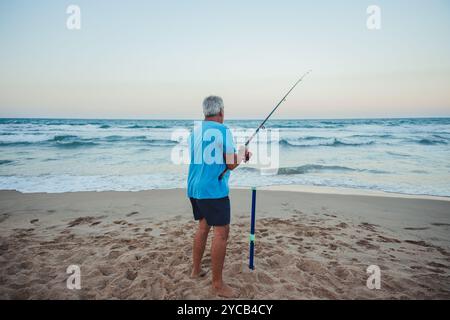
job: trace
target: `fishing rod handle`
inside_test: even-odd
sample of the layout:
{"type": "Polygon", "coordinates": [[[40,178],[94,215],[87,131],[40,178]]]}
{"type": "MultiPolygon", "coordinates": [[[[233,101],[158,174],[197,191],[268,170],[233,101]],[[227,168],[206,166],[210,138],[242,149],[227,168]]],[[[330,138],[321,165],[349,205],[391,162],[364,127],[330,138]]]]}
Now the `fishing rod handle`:
{"type": "MultiPolygon", "coordinates": [[[[224,176],[229,169],[227,168],[225,168],[223,172],[219,175],[218,180],[222,180],[224,176]]],[[[249,160],[249,155],[247,154],[245,154],[245,162],[248,162],[249,160]]],[[[245,147],[247,150],[247,147],[250,142],[250,140],[249,140],[245,143],[245,147]]]]}
{"type": "Polygon", "coordinates": [[[227,168],[219,175],[218,179],[219,181],[222,180],[225,174],[228,170],[228,168],[227,168]]]}
{"type": "MultiPolygon", "coordinates": [[[[225,168],[223,172],[219,175],[218,179],[219,181],[223,179],[224,175],[226,174],[229,169],[227,168],[225,168]]],[[[246,161],[249,161],[249,159],[250,158],[246,157],[246,161]]]]}

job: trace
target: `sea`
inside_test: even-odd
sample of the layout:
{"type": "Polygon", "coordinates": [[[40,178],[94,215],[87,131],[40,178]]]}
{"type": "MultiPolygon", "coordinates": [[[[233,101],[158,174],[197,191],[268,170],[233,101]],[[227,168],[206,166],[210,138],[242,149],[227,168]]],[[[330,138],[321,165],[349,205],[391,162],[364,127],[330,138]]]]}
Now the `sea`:
{"type": "MultiPolygon", "coordinates": [[[[276,174],[263,174],[263,170],[256,164],[249,163],[238,168],[231,174],[230,187],[289,185],[338,187],[364,189],[418,195],[429,195],[450,197],[450,118],[396,118],[392,119],[364,119],[270,120],[263,131],[277,132],[278,168],[276,174]]],[[[186,142],[173,132],[189,132],[193,128],[194,120],[112,120],[90,119],[5,119],[0,119],[0,190],[15,190],[26,193],[42,192],[57,193],[63,192],[116,190],[121,191],[180,188],[186,187],[188,164],[173,161],[174,150],[186,142]]],[[[260,120],[230,120],[225,122],[232,132],[250,132],[259,125],[260,120]]]]}

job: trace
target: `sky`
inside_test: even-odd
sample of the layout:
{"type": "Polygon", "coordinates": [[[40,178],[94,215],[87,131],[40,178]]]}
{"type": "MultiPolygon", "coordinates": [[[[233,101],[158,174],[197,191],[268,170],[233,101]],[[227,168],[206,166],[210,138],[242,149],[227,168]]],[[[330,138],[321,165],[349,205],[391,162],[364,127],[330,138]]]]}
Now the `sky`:
{"type": "Polygon", "coordinates": [[[59,0],[0,0],[0,117],[108,118],[157,119],[194,119],[202,116],[201,102],[209,94],[222,95],[225,105],[225,117],[234,119],[261,118],[268,113],[289,88],[306,71],[312,68],[312,73],[295,90],[276,114],[275,118],[438,117],[450,115],[450,0],[340,0],[293,1],[277,0],[215,1],[59,0]],[[65,26],[69,15],[65,11],[70,4],[78,5],[81,11],[81,30],[70,30],[65,26]],[[369,16],[366,11],[369,5],[377,5],[381,11],[381,30],[368,30],[366,23],[369,16]]]}

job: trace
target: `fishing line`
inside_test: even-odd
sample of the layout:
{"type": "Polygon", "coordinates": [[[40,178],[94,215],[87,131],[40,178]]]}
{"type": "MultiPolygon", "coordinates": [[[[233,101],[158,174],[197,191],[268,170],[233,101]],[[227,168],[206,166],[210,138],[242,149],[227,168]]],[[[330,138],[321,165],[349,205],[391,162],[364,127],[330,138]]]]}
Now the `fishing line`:
{"type": "MultiPolygon", "coordinates": [[[[252,140],[264,126],[264,125],[272,115],[283,102],[286,101],[287,96],[291,93],[294,88],[313,70],[309,70],[304,74],[301,77],[290,89],[283,97],[269,114],[262,122],[259,126],[246,142],[245,147],[247,148],[249,144],[252,140]]],[[[229,169],[225,168],[223,172],[219,175],[218,179],[221,180],[225,174],[229,169]]]]}

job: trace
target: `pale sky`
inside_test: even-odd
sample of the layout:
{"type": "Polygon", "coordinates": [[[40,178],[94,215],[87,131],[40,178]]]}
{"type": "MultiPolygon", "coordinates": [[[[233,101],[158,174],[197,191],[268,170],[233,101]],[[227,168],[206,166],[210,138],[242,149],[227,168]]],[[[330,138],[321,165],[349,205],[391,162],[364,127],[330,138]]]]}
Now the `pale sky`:
{"type": "Polygon", "coordinates": [[[198,1],[76,0],[66,1],[46,0],[0,0],[0,117],[129,118],[201,118],[201,102],[206,95],[213,94],[223,96],[227,118],[261,118],[268,112],[300,75],[309,69],[314,71],[293,93],[275,116],[279,118],[349,118],[374,117],[450,116],[450,0],[387,0],[247,1],[198,1]],[[71,31],[66,28],[66,9],[72,3],[81,8],[81,30],[71,31]],[[381,8],[381,30],[368,30],[366,8],[373,3],[381,8]]]}

